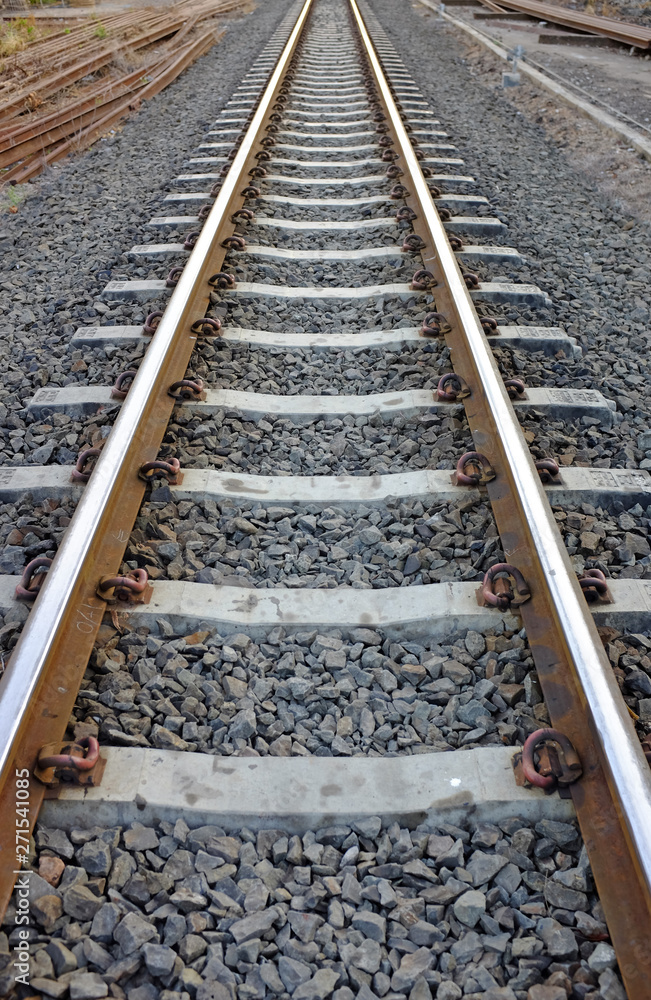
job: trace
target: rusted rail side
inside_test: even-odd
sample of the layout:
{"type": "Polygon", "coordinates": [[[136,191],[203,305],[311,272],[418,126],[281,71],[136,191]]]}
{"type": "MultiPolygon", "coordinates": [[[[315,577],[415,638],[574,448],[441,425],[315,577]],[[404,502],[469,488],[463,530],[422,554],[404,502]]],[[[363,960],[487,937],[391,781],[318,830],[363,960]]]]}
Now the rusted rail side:
{"type": "MultiPolygon", "coordinates": [[[[541,0],[499,0],[500,6],[527,14],[533,17],[579,30],[600,35],[625,44],[645,49],[651,47],[651,29],[635,24],[610,18],[573,11],[555,4],[546,3],[541,0]]],[[[494,9],[491,3],[486,0],[479,0],[487,7],[494,9]]]]}

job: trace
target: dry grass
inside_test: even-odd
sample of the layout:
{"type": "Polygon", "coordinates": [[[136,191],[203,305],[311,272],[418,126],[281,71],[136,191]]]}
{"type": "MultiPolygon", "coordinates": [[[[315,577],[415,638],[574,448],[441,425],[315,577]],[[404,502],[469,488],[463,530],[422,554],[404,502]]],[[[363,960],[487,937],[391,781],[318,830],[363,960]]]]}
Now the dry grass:
{"type": "Polygon", "coordinates": [[[34,16],[30,16],[22,18],[17,18],[0,25],[0,58],[6,58],[26,49],[28,45],[42,37],[43,32],[36,27],[34,16]]]}

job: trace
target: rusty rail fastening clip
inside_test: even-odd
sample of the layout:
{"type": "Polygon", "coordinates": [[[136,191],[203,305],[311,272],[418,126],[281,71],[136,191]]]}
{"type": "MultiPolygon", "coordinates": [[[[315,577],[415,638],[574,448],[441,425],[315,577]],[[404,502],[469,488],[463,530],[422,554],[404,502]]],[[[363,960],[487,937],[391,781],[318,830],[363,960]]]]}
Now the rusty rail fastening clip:
{"type": "Polygon", "coordinates": [[[479,289],[480,285],[480,280],[477,274],[470,272],[462,272],[462,277],[468,289],[479,289]]]}
{"type": "Polygon", "coordinates": [[[246,242],[244,237],[235,234],[225,238],[221,243],[221,247],[231,250],[244,251],[246,248],[246,242]]]}
{"type": "Polygon", "coordinates": [[[431,271],[421,268],[414,273],[410,286],[411,289],[417,291],[425,291],[436,286],[438,283],[431,271]]]}
{"type": "Polygon", "coordinates": [[[226,272],[219,272],[209,277],[208,282],[213,288],[225,290],[235,288],[236,286],[236,281],[233,274],[226,272]]]}
{"type": "Polygon", "coordinates": [[[19,599],[27,601],[34,601],[38,595],[46,576],[46,572],[38,572],[38,570],[47,570],[52,564],[52,559],[44,556],[39,556],[30,561],[24,569],[21,579],[15,590],[15,596],[19,599]]]}
{"type": "MultiPolygon", "coordinates": [[[[410,194],[409,190],[402,184],[398,184],[393,186],[389,194],[390,199],[395,200],[399,200],[408,197],[410,194]]],[[[388,168],[387,175],[389,170],[400,169],[393,166],[388,168]]]]}
{"type": "Polygon", "coordinates": [[[127,603],[136,603],[144,601],[144,597],[148,583],[148,575],[145,569],[138,568],[123,576],[107,576],[100,579],[96,591],[97,596],[102,600],[112,603],[116,602],[127,603]]]}
{"type": "Polygon", "coordinates": [[[496,477],[496,472],[485,455],[477,452],[468,452],[461,456],[457,464],[456,471],[450,475],[451,481],[454,485],[475,487],[487,483],[496,477]],[[468,467],[477,471],[468,472],[468,467]]]}
{"type": "Polygon", "coordinates": [[[129,370],[119,374],[111,391],[111,397],[115,399],[121,400],[125,399],[133,381],[137,374],[137,370],[129,370]],[[126,384],[126,388],[122,387],[126,384]]]}
{"type": "Polygon", "coordinates": [[[240,208],[231,215],[231,221],[236,224],[248,223],[254,221],[254,213],[250,209],[240,208]]]}
{"type": "Polygon", "coordinates": [[[186,379],[174,381],[169,387],[168,394],[177,400],[182,400],[189,401],[202,399],[204,392],[204,384],[202,379],[186,379]]]}
{"type": "Polygon", "coordinates": [[[504,380],[504,385],[511,400],[512,399],[522,399],[526,398],[526,389],[525,384],[521,379],[514,378],[504,380]]]}
{"type": "Polygon", "coordinates": [[[497,563],[486,571],[479,595],[482,603],[495,607],[502,611],[507,611],[513,606],[517,607],[530,599],[531,595],[529,588],[521,572],[511,564],[503,563],[497,563]],[[515,584],[515,594],[511,584],[511,579],[515,584]]]}
{"type": "Polygon", "coordinates": [[[577,781],[582,775],[582,767],[578,754],[569,739],[561,732],[552,728],[545,728],[536,731],[527,737],[522,750],[522,770],[525,778],[530,784],[548,791],[554,790],[558,786],[565,787],[577,781]],[[539,763],[536,765],[534,754],[537,750],[539,763]]]}
{"type": "MultiPolygon", "coordinates": [[[[386,168],[385,175],[390,179],[395,179],[399,177],[404,175],[404,171],[399,167],[395,164],[391,164],[390,166],[386,168]]],[[[402,197],[405,195],[401,195],[395,196],[390,193],[391,198],[398,197],[402,197]]],[[[396,188],[402,188],[402,185],[397,185],[396,188]]]]}
{"type": "Polygon", "coordinates": [[[200,235],[200,231],[190,231],[185,237],[183,245],[184,250],[188,251],[192,251],[196,245],[200,235]]]}
{"type": "Polygon", "coordinates": [[[471,395],[471,390],[466,381],[455,372],[450,372],[443,375],[439,381],[437,388],[437,396],[440,401],[449,402],[455,402],[471,395]]]}
{"type": "Polygon", "coordinates": [[[174,288],[178,283],[183,272],[184,268],[181,266],[176,266],[171,269],[167,277],[166,282],[166,287],[170,288],[174,288]]]}
{"type": "Polygon", "coordinates": [[[414,233],[410,233],[405,236],[401,249],[404,253],[412,252],[416,252],[422,249],[426,246],[425,242],[421,238],[421,237],[414,233]]]}
{"type": "Polygon", "coordinates": [[[94,736],[87,736],[75,741],[45,745],[40,751],[34,775],[42,784],[52,788],[63,782],[89,787],[99,786],[105,766],[105,762],[99,752],[99,742],[94,736]]]}
{"type": "Polygon", "coordinates": [[[578,581],[587,602],[592,603],[596,601],[603,603],[612,603],[612,599],[608,589],[607,579],[602,570],[595,567],[586,570],[584,576],[578,581]]]}
{"type": "Polygon", "coordinates": [[[164,314],[160,309],[149,314],[146,319],[142,329],[143,334],[150,336],[154,334],[164,314]]]}
{"type": "Polygon", "coordinates": [[[421,329],[421,333],[425,336],[439,336],[449,331],[450,327],[444,315],[437,312],[428,312],[425,317],[421,329]]]}
{"type": "Polygon", "coordinates": [[[211,336],[218,337],[222,337],[222,325],[221,320],[217,317],[205,317],[194,322],[191,327],[191,332],[198,337],[207,337],[211,336]]]}
{"type": "Polygon", "coordinates": [[[86,472],[86,467],[93,458],[98,458],[100,454],[100,448],[95,447],[85,449],[80,452],[75,465],[71,473],[71,481],[79,483],[87,483],[93,471],[94,465],[86,472]]]}
{"type": "Polygon", "coordinates": [[[495,336],[499,334],[498,322],[494,317],[480,317],[481,325],[486,336],[495,336]]]}
{"type": "Polygon", "coordinates": [[[138,473],[139,477],[146,482],[150,482],[156,477],[156,473],[161,473],[168,481],[171,485],[179,485],[182,481],[183,477],[179,460],[171,457],[168,461],[156,460],[145,462],[140,468],[138,473]]]}
{"type": "Polygon", "coordinates": [[[407,206],[401,206],[394,215],[397,222],[411,222],[418,218],[417,213],[407,206]]]}
{"type": "Polygon", "coordinates": [[[241,194],[243,196],[246,198],[258,198],[261,192],[259,188],[253,185],[249,184],[242,189],[241,194]]]}
{"type": "Polygon", "coordinates": [[[552,459],[547,458],[535,461],[535,467],[539,474],[540,478],[543,483],[554,483],[559,482],[560,469],[557,463],[552,459]]]}
{"type": "Polygon", "coordinates": [[[448,239],[451,249],[456,252],[461,251],[465,245],[463,240],[461,237],[454,235],[450,235],[448,239]]]}

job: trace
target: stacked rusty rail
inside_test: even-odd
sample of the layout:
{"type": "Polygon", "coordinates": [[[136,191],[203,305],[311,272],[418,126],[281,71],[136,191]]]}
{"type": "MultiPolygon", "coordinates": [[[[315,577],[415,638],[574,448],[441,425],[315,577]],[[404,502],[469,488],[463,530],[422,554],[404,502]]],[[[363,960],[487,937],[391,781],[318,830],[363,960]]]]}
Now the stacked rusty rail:
{"type": "Polygon", "coordinates": [[[600,35],[621,43],[648,50],[651,45],[651,28],[611,18],[571,10],[556,4],[541,2],[541,0],[499,0],[499,6],[489,0],[479,0],[492,11],[503,9],[519,11],[526,15],[580,31],[600,35]]]}
{"type": "Polygon", "coordinates": [[[121,119],[164,88],[223,36],[214,18],[243,8],[247,0],[183,0],[161,14],[154,9],[118,15],[51,36],[25,50],[13,61],[6,80],[0,86],[0,168],[9,168],[2,177],[3,182],[17,183],[32,178],[46,166],[73,151],[86,148],[121,119]],[[116,61],[137,63],[137,67],[128,73],[115,74],[116,61]],[[98,75],[92,84],[86,85],[80,83],[90,75],[98,75]]]}

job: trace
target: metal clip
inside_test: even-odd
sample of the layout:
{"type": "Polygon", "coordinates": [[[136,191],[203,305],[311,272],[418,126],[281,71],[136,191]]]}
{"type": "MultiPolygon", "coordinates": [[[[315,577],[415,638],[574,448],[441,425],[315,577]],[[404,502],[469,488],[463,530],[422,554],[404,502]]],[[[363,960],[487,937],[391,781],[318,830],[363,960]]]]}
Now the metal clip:
{"type": "Polygon", "coordinates": [[[525,741],[519,761],[514,758],[514,766],[521,765],[522,785],[526,782],[547,792],[564,789],[582,776],[582,766],[577,753],[569,739],[559,731],[550,727],[535,731],[525,741]]]}
{"type": "Polygon", "coordinates": [[[54,743],[44,746],[39,753],[38,762],[33,775],[43,784],[54,789],[61,783],[70,783],[85,787],[95,787],[100,784],[106,761],[99,755],[99,743],[94,736],[86,736],[75,742],[54,743]]]}
{"type": "Polygon", "coordinates": [[[495,607],[502,611],[506,611],[528,601],[531,596],[529,588],[521,572],[511,564],[498,563],[488,569],[486,573],[481,587],[478,592],[478,603],[495,607]],[[515,584],[516,595],[511,585],[511,579],[515,584]]]}

